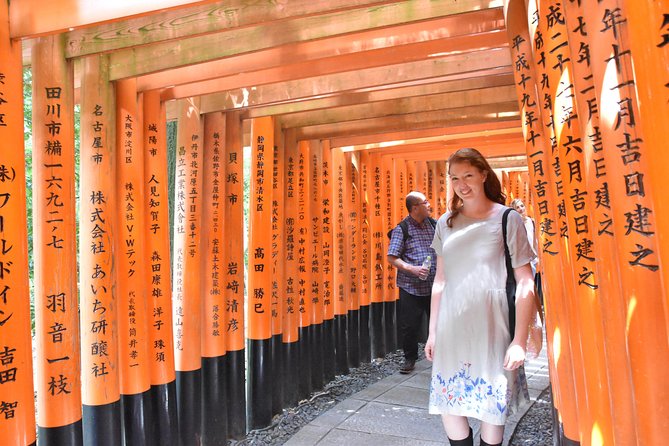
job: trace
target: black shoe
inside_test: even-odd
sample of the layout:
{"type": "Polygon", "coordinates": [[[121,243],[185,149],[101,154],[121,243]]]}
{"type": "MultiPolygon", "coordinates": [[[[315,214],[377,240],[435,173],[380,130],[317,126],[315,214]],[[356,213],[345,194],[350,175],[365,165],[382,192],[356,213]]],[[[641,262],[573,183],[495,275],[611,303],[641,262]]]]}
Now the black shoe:
{"type": "Polygon", "coordinates": [[[415,360],[408,360],[406,358],[403,364],[400,369],[400,373],[403,374],[408,374],[412,372],[415,368],[415,360]]]}

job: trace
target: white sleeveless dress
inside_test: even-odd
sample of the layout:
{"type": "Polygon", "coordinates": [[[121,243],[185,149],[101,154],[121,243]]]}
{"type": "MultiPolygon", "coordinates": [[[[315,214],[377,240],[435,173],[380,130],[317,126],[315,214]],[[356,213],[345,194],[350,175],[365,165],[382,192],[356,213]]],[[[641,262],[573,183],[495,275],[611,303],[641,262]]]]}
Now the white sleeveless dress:
{"type": "MultiPolygon", "coordinates": [[[[508,417],[529,399],[523,367],[511,372],[503,369],[504,356],[511,341],[508,323],[508,307],[505,288],[506,272],[502,231],[502,217],[505,207],[499,206],[498,212],[488,219],[472,219],[461,214],[455,217],[452,229],[447,226],[446,221],[450,213],[444,214],[438,221],[432,246],[442,259],[445,284],[438,313],[429,404],[430,414],[448,414],[472,417],[494,425],[503,425],[508,417]]],[[[530,263],[534,257],[521,216],[513,210],[509,214],[507,226],[507,239],[514,268],[530,263]]]]}

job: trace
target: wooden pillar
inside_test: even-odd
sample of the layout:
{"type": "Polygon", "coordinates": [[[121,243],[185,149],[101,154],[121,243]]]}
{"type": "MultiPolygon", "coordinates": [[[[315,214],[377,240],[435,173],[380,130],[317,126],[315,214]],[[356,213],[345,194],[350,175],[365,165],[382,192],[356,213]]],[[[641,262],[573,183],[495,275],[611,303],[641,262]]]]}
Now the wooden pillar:
{"type": "Polygon", "coordinates": [[[384,357],[387,351],[383,326],[384,292],[384,279],[387,261],[384,249],[384,239],[387,239],[383,223],[384,207],[382,197],[382,166],[380,153],[373,153],[370,157],[370,172],[368,180],[369,214],[370,238],[370,263],[369,267],[370,283],[370,321],[371,359],[384,357]]]}
{"type": "Polygon", "coordinates": [[[616,242],[613,231],[609,229],[612,219],[609,189],[609,183],[616,179],[607,174],[606,163],[603,153],[599,108],[589,54],[583,51],[589,47],[588,36],[594,29],[593,24],[584,22],[582,6],[575,3],[565,3],[565,15],[571,51],[572,54],[578,54],[572,62],[574,83],[577,94],[577,109],[581,131],[585,162],[583,166],[592,202],[591,215],[593,221],[598,223],[596,235],[595,255],[600,276],[607,279],[600,281],[599,292],[606,297],[606,304],[601,306],[604,322],[605,343],[604,348],[609,366],[607,370],[610,383],[609,390],[612,414],[615,421],[614,438],[616,444],[636,444],[635,412],[630,361],[626,350],[619,347],[626,344],[626,328],[625,301],[620,283],[616,242]]]}
{"type": "MultiPolygon", "coordinates": [[[[658,217],[655,213],[653,196],[664,193],[663,189],[654,190],[648,179],[651,160],[646,154],[664,151],[664,145],[650,146],[643,131],[644,123],[639,112],[637,88],[645,88],[634,76],[642,67],[633,66],[634,56],[628,37],[627,13],[618,1],[604,0],[591,7],[583,8],[583,20],[590,25],[588,40],[595,91],[599,108],[601,138],[606,174],[610,177],[609,188],[612,224],[607,228],[613,232],[624,299],[625,330],[636,408],[636,436],[639,445],[663,443],[666,432],[666,421],[669,414],[669,389],[665,386],[652,386],[651,382],[663,382],[669,379],[669,369],[651,365],[652,359],[669,355],[666,314],[659,310],[665,307],[658,248],[658,217]]],[[[657,119],[663,120],[660,115],[648,121],[650,125],[657,119]]],[[[652,101],[661,101],[661,97],[654,97],[652,101]]]]}
{"type": "MultiPolygon", "coordinates": [[[[386,235],[383,239],[383,253],[384,259],[386,259],[389,245],[389,239],[387,235],[398,223],[395,219],[395,214],[394,210],[397,200],[394,195],[395,187],[394,159],[389,156],[382,156],[382,200],[385,211],[383,214],[383,234],[386,235]]],[[[397,298],[396,281],[396,269],[391,267],[385,260],[384,289],[384,311],[383,322],[385,334],[386,348],[388,352],[394,351],[397,347],[397,338],[395,302],[397,298]]]]}
{"type": "Polygon", "coordinates": [[[26,195],[25,154],[23,138],[24,127],[21,48],[20,41],[12,42],[9,37],[8,2],[1,2],[0,7],[0,58],[3,62],[0,71],[0,135],[3,145],[0,154],[0,262],[0,392],[0,444],[15,444],[19,446],[34,445],[36,440],[31,337],[31,319],[29,302],[28,265],[28,247],[26,215],[26,195]]]}
{"type": "Polygon", "coordinates": [[[416,178],[415,185],[415,189],[426,195],[426,199],[430,195],[430,191],[428,177],[428,167],[426,161],[416,161],[415,164],[416,178]]]}
{"type": "Polygon", "coordinates": [[[346,176],[345,157],[341,148],[333,148],[332,153],[332,170],[334,178],[333,193],[334,238],[334,283],[335,346],[336,374],[344,374],[348,372],[347,330],[348,308],[347,299],[348,291],[347,287],[348,265],[346,253],[346,243],[345,236],[347,229],[345,207],[345,188],[346,176]]]}
{"type": "Polygon", "coordinates": [[[441,214],[437,215],[437,208],[438,186],[438,180],[436,168],[436,161],[427,161],[427,188],[426,195],[433,209],[432,218],[438,218],[441,214]]]}
{"type": "Polygon", "coordinates": [[[285,310],[285,275],[284,262],[285,258],[284,219],[284,210],[285,158],[283,134],[280,124],[275,121],[274,132],[272,187],[272,210],[271,281],[272,352],[273,372],[275,384],[272,394],[272,414],[278,414],[282,412],[284,405],[284,388],[287,377],[286,371],[285,346],[282,339],[283,327],[283,317],[285,310]]]}
{"type": "Polygon", "coordinates": [[[144,231],[146,239],[145,256],[150,269],[147,279],[149,293],[147,298],[149,330],[149,361],[150,366],[152,411],[154,427],[152,434],[155,441],[160,444],[175,445],[178,439],[178,423],[176,409],[176,384],[171,303],[172,299],[171,260],[168,195],[168,163],[165,104],[160,101],[160,91],[154,90],[142,93],[141,100],[143,109],[144,167],[144,205],[147,210],[147,220],[144,231]]]}
{"type": "Polygon", "coordinates": [[[335,245],[334,240],[334,225],[333,218],[334,188],[332,154],[329,141],[324,139],[321,143],[322,156],[321,175],[322,181],[321,212],[322,216],[321,223],[322,248],[321,267],[322,277],[323,321],[323,342],[322,346],[324,362],[323,370],[325,382],[331,381],[335,376],[335,334],[334,325],[335,311],[334,300],[335,296],[334,273],[335,269],[334,258],[335,245]]]}
{"type": "Polygon", "coordinates": [[[202,169],[203,173],[202,230],[201,244],[202,254],[202,323],[202,443],[206,445],[214,445],[226,442],[228,426],[228,399],[226,382],[227,376],[227,323],[224,294],[225,280],[224,249],[224,207],[226,203],[224,179],[224,169],[225,157],[224,148],[226,129],[225,115],[220,112],[204,114],[202,169]]]}
{"type": "Polygon", "coordinates": [[[182,444],[195,444],[201,436],[202,429],[201,390],[201,354],[202,306],[201,293],[202,289],[201,266],[202,252],[200,242],[201,232],[202,190],[202,126],[199,111],[199,99],[185,99],[178,102],[177,152],[176,157],[175,188],[173,283],[173,313],[175,344],[175,362],[177,386],[177,397],[180,437],[182,444]]]}
{"type": "Polygon", "coordinates": [[[118,309],[113,264],[113,235],[116,228],[116,192],[115,98],[113,85],[109,83],[108,60],[105,56],[89,56],[84,59],[84,74],[81,87],[81,98],[80,213],[81,217],[79,249],[80,255],[80,298],[82,390],[83,416],[83,444],[117,445],[122,441],[120,400],[117,315],[118,309]]]}
{"type": "Polygon", "coordinates": [[[121,402],[125,441],[129,444],[142,445],[152,441],[152,435],[146,430],[152,425],[149,393],[150,379],[148,342],[146,281],[148,276],[148,264],[144,247],[146,221],[145,200],[144,157],[142,130],[143,125],[140,119],[137,97],[136,80],[131,79],[116,82],[116,161],[117,231],[115,235],[117,254],[115,259],[117,267],[116,274],[118,297],[119,354],[121,402]]]}
{"type": "Polygon", "coordinates": [[[285,345],[286,357],[284,397],[286,405],[294,405],[299,401],[298,394],[299,353],[299,332],[298,275],[298,253],[297,242],[299,235],[297,222],[298,216],[297,212],[298,202],[298,151],[294,130],[287,130],[284,139],[285,178],[284,199],[284,234],[285,248],[284,273],[286,278],[284,292],[285,298],[283,320],[283,341],[285,345]]]}
{"type": "Polygon", "coordinates": [[[311,275],[309,266],[312,245],[309,239],[310,227],[310,213],[309,198],[311,185],[308,173],[309,167],[309,145],[307,141],[299,141],[297,159],[297,215],[296,226],[297,230],[296,245],[297,251],[298,275],[296,276],[299,314],[299,375],[298,373],[300,399],[304,399],[314,390],[311,384],[312,350],[311,323],[312,303],[309,297],[311,275]]]}
{"type": "Polygon", "coordinates": [[[371,353],[370,330],[370,239],[370,209],[369,194],[370,160],[368,151],[360,151],[358,154],[359,172],[358,185],[360,205],[359,215],[358,219],[360,231],[360,292],[359,296],[360,318],[360,357],[362,362],[370,362],[372,358],[371,353]]]}
{"type": "Polygon", "coordinates": [[[417,162],[412,160],[406,160],[402,162],[404,162],[406,166],[406,193],[417,190],[418,186],[417,175],[417,162]]]}
{"type": "Polygon", "coordinates": [[[360,366],[360,287],[361,283],[360,268],[361,248],[360,225],[359,219],[360,211],[359,172],[359,158],[356,152],[346,152],[345,157],[345,169],[344,198],[346,254],[348,266],[347,273],[346,299],[348,308],[347,334],[348,344],[348,363],[350,369],[360,366]]]}
{"type": "Polygon", "coordinates": [[[81,395],[76,252],[75,205],[73,68],[65,58],[64,41],[59,37],[37,38],[32,50],[33,93],[33,225],[34,285],[37,347],[36,382],[38,415],[37,422],[40,441],[49,444],[72,441],[76,444],[81,444],[81,395]]]}
{"type": "Polygon", "coordinates": [[[224,268],[226,280],[225,290],[227,349],[227,359],[228,433],[231,438],[238,439],[246,436],[246,431],[245,364],[245,347],[244,290],[244,250],[242,233],[244,229],[243,220],[243,162],[242,125],[239,112],[226,112],[225,137],[225,194],[224,217],[225,227],[223,231],[224,242],[224,268]]]}
{"type": "Polygon", "coordinates": [[[249,429],[255,429],[265,427],[271,423],[272,415],[272,378],[271,345],[272,330],[271,279],[271,245],[272,192],[271,174],[274,139],[274,123],[271,117],[252,119],[251,126],[251,163],[249,225],[248,276],[248,332],[249,376],[247,387],[249,398],[249,429]]]}
{"type": "Polygon", "coordinates": [[[549,170],[551,149],[550,138],[546,136],[542,123],[540,104],[537,95],[537,80],[532,60],[531,43],[527,26],[527,11],[523,0],[512,0],[506,4],[506,19],[515,71],[515,76],[528,162],[530,182],[536,204],[535,210],[536,234],[539,243],[544,289],[544,301],[550,370],[553,386],[554,405],[558,413],[563,430],[563,441],[579,441],[579,431],[577,402],[583,401],[584,394],[577,394],[574,382],[574,372],[571,347],[562,276],[561,246],[558,235],[556,205],[549,170]]]}
{"type": "Polygon", "coordinates": [[[446,161],[437,161],[436,164],[437,190],[437,200],[436,204],[437,214],[439,217],[447,211],[447,202],[448,198],[447,185],[447,178],[446,161]]]}
{"type": "Polygon", "coordinates": [[[319,141],[311,139],[308,143],[307,174],[307,180],[309,184],[309,194],[307,198],[307,204],[309,208],[309,222],[308,242],[311,243],[310,254],[307,264],[307,270],[310,275],[307,295],[311,303],[310,327],[311,345],[311,382],[313,391],[323,389],[324,379],[323,330],[324,314],[322,286],[323,286],[323,277],[321,265],[322,253],[322,188],[322,152],[319,141]]]}
{"type": "Polygon", "coordinates": [[[669,163],[667,152],[664,148],[666,137],[666,128],[669,121],[669,77],[666,68],[669,64],[669,2],[665,0],[647,1],[643,2],[624,0],[619,4],[626,19],[625,25],[629,43],[628,48],[633,55],[635,86],[638,102],[638,113],[643,131],[645,144],[648,149],[645,155],[647,159],[647,179],[655,192],[652,197],[654,205],[653,210],[657,227],[657,241],[660,254],[661,273],[663,278],[665,321],[669,324],[669,237],[669,195],[661,192],[666,186],[666,167],[669,163]]]}

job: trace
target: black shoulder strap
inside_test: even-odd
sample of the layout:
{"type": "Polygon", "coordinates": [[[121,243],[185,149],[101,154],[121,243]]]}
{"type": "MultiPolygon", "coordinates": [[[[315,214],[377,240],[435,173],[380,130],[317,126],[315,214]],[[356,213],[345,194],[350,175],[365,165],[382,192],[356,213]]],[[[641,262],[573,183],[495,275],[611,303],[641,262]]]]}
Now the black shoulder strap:
{"type": "Polygon", "coordinates": [[[407,242],[405,241],[409,238],[408,227],[408,223],[406,219],[403,219],[399,224],[403,234],[403,242],[407,242]]]}
{"type": "Polygon", "coordinates": [[[431,217],[428,217],[428,219],[430,223],[431,224],[433,229],[437,228],[436,227],[437,220],[431,217]]]}
{"type": "Polygon", "coordinates": [[[507,272],[506,288],[509,313],[509,329],[511,338],[513,339],[515,331],[515,321],[516,317],[515,310],[515,301],[516,283],[511,260],[510,252],[507,241],[507,229],[508,215],[513,209],[509,208],[504,211],[502,222],[502,227],[506,268],[507,272]]]}

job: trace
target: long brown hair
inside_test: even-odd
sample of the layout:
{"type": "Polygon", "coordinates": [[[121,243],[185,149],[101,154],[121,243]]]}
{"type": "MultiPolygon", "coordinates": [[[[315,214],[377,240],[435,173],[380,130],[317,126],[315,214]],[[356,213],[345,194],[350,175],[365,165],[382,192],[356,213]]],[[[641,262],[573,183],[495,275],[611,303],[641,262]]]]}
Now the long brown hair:
{"type": "MultiPolygon", "coordinates": [[[[451,164],[467,163],[476,168],[481,172],[486,173],[486,178],[484,184],[484,189],[486,197],[494,202],[504,205],[506,201],[506,197],[502,190],[501,183],[487,161],[480,152],[473,148],[465,148],[457,150],[448,158],[449,174],[451,164]]],[[[461,198],[455,192],[449,204],[449,210],[452,212],[447,220],[447,226],[452,227],[452,221],[460,212],[463,202],[461,198]]]]}

